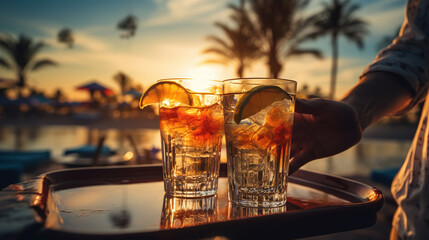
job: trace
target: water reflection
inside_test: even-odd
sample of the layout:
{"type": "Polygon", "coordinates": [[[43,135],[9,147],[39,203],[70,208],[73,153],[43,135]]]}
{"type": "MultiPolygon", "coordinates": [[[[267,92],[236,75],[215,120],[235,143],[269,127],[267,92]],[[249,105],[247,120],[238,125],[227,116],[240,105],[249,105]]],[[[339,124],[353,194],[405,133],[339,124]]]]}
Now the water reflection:
{"type": "Polygon", "coordinates": [[[28,131],[28,136],[29,140],[36,141],[38,137],[40,134],[40,128],[35,126],[36,127],[29,128],[28,131]]]}
{"type": "MultiPolygon", "coordinates": [[[[105,133],[106,137],[104,144],[115,150],[119,153],[124,153],[138,149],[140,155],[145,156],[145,150],[159,149],[161,141],[158,129],[106,129],[93,127],[75,126],[51,126],[35,127],[15,125],[16,126],[8,126],[0,128],[0,145],[2,150],[51,150],[51,155],[55,159],[62,159],[64,150],[67,149],[90,144],[96,146],[101,135],[105,133]],[[135,149],[128,138],[129,133],[134,139],[135,149]]],[[[159,153],[155,157],[160,158],[159,153]]]]}
{"type": "MultiPolygon", "coordinates": [[[[0,128],[0,143],[1,149],[12,150],[51,150],[51,155],[54,160],[61,160],[65,149],[71,148],[88,144],[96,145],[102,131],[107,136],[104,145],[109,147],[115,150],[119,153],[124,154],[130,151],[137,157],[137,163],[153,163],[155,159],[161,159],[161,154],[155,150],[160,149],[161,137],[158,129],[127,129],[126,127],[119,129],[113,129],[99,128],[92,126],[58,126],[52,125],[48,126],[36,127],[15,125],[0,128]]],[[[379,140],[363,139],[359,144],[348,150],[329,159],[313,161],[304,167],[306,169],[334,174],[343,176],[358,175],[368,175],[372,169],[382,168],[397,167],[403,163],[412,140],[394,140],[396,139],[379,140]]],[[[224,161],[226,157],[225,151],[222,151],[224,161]]]]}
{"type": "Polygon", "coordinates": [[[216,221],[218,217],[218,213],[217,204],[218,199],[217,195],[211,197],[199,198],[182,198],[172,197],[165,195],[164,200],[161,219],[161,228],[164,229],[176,228],[180,228],[202,224],[211,223],[216,221]]]}
{"type": "Polygon", "coordinates": [[[86,144],[92,144],[94,143],[94,139],[95,129],[91,127],[88,127],[87,132],[87,137],[86,144]]]}
{"type": "Polygon", "coordinates": [[[15,150],[23,150],[23,137],[24,129],[20,126],[16,125],[14,129],[15,145],[15,150]]]}

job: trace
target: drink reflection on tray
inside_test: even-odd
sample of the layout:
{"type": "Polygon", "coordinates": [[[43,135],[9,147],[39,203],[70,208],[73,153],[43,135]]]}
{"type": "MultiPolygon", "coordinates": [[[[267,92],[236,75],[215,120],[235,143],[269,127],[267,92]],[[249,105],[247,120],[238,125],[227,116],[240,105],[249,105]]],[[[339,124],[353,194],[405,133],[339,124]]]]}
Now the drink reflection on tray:
{"type": "Polygon", "coordinates": [[[228,208],[228,217],[229,219],[233,219],[249,217],[253,217],[263,215],[273,214],[280,213],[285,213],[287,209],[286,205],[279,207],[266,208],[258,207],[260,208],[254,207],[246,207],[239,205],[230,202],[228,208]]]}
{"type": "Polygon", "coordinates": [[[163,207],[161,218],[161,229],[180,228],[187,227],[202,224],[211,223],[217,221],[218,215],[218,211],[217,207],[218,203],[218,199],[217,195],[211,197],[197,198],[187,198],[171,197],[165,194],[164,198],[163,207]]]}
{"type": "Polygon", "coordinates": [[[211,197],[195,198],[182,198],[169,196],[164,194],[163,207],[161,217],[161,229],[170,229],[181,228],[204,224],[219,222],[226,220],[231,220],[243,218],[274,214],[285,213],[289,208],[292,212],[298,208],[294,205],[290,203],[280,207],[267,208],[259,207],[247,207],[235,204],[236,203],[220,201],[217,195],[211,197]]]}
{"type": "Polygon", "coordinates": [[[128,190],[125,186],[124,188],[121,188],[122,194],[122,202],[120,210],[115,211],[110,214],[110,219],[113,224],[113,226],[123,229],[128,228],[131,221],[131,214],[127,207],[128,195],[128,190]]]}

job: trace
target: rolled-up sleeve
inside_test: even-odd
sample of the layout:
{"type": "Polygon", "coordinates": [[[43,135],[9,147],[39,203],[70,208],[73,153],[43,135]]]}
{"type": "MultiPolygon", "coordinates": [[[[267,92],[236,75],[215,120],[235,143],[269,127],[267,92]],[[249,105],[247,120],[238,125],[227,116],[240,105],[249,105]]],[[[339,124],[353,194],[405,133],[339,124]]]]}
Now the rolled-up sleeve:
{"type": "Polygon", "coordinates": [[[429,85],[429,0],[409,0],[407,4],[405,21],[397,38],[385,49],[380,52],[375,59],[364,71],[360,79],[369,73],[377,71],[381,71],[390,72],[398,75],[409,84],[414,93],[413,99],[410,104],[406,109],[407,110],[411,108],[424,99],[427,93],[429,85]]]}

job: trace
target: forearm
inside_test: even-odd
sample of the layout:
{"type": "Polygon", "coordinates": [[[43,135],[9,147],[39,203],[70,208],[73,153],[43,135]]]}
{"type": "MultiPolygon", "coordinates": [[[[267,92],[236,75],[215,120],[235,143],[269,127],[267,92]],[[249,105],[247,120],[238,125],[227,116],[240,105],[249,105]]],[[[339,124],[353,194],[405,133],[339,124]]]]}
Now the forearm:
{"type": "Polygon", "coordinates": [[[349,91],[341,101],[350,105],[355,109],[359,119],[362,131],[363,130],[383,117],[393,115],[408,106],[412,99],[413,92],[410,87],[400,76],[386,72],[373,72],[364,77],[362,81],[349,91]]]}

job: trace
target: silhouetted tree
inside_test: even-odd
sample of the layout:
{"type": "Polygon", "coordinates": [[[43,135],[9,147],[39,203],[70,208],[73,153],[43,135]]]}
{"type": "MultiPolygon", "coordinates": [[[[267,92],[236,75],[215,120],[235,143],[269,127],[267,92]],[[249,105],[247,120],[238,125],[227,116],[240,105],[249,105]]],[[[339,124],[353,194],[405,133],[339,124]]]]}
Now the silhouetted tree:
{"type": "Polygon", "coordinates": [[[140,84],[139,83],[134,85],[133,84],[132,89],[133,89],[139,92],[143,93],[144,91],[144,87],[140,84]]]}
{"type": "Polygon", "coordinates": [[[378,51],[383,49],[392,43],[394,39],[398,36],[401,29],[401,26],[399,26],[395,31],[395,33],[391,35],[385,35],[380,41],[377,46],[377,49],[378,51]]]}
{"type": "Polygon", "coordinates": [[[243,77],[246,68],[250,67],[253,61],[261,56],[258,45],[255,39],[256,33],[250,21],[249,17],[244,7],[244,1],[241,0],[241,5],[237,6],[232,4],[228,6],[233,12],[230,17],[235,27],[230,27],[225,24],[220,22],[216,22],[215,25],[223,31],[225,38],[221,38],[216,36],[211,35],[206,38],[214,44],[214,45],[202,51],[204,53],[215,54],[219,58],[205,60],[204,63],[226,64],[232,62],[236,65],[236,73],[238,77],[243,77]]]}
{"type": "Polygon", "coordinates": [[[122,31],[124,31],[124,32],[121,36],[122,38],[126,38],[127,39],[134,36],[137,29],[137,24],[138,20],[136,17],[132,15],[128,15],[118,23],[117,28],[122,31]]]}
{"type": "Polygon", "coordinates": [[[35,42],[30,38],[21,34],[17,39],[9,35],[0,36],[0,49],[9,56],[9,61],[4,58],[0,57],[0,66],[9,69],[16,71],[18,80],[17,84],[20,95],[22,90],[26,85],[26,76],[29,71],[34,71],[42,68],[48,66],[56,65],[55,61],[48,59],[43,59],[37,60],[35,59],[37,55],[46,45],[41,42],[35,42]]]}
{"type": "Polygon", "coordinates": [[[113,78],[118,84],[120,88],[121,94],[123,95],[126,91],[130,89],[132,83],[132,79],[129,76],[122,72],[118,72],[117,74],[113,76],[113,78]]]}
{"type": "Polygon", "coordinates": [[[364,41],[363,43],[364,36],[368,33],[367,24],[363,19],[355,16],[355,12],[360,8],[357,4],[352,4],[350,0],[332,0],[331,4],[324,3],[322,11],[314,15],[314,23],[315,31],[309,35],[313,38],[316,38],[322,36],[327,35],[331,36],[332,57],[331,82],[330,87],[330,93],[329,98],[334,99],[335,97],[335,92],[338,63],[338,39],[341,35],[350,41],[356,44],[360,49],[364,47],[364,41]]]}
{"type": "Polygon", "coordinates": [[[72,48],[74,43],[74,38],[73,33],[70,29],[66,28],[64,28],[58,32],[57,38],[58,42],[66,44],[69,48],[72,48]]]}
{"type": "Polygon", "coordinates": [[[254,23],[255,27],[258,31],[258,35],[261,40],[260,48],[263,50],[264,54],[267,58],[267,64],[269,68],[269,72],[271,77],[277,78],[282,70],[284,58],[306,54],[309,54],[321,58],[322,54],[319,50],[302,48],[300,45],[309,39],[306,34],[309,29],[312,18],[298,17],[297,13],[305,8],[308,4],[310,0],[251,0],[251,4],[252,10],[256,17],[256,21],[254,23]]]}
{"type": "Polygon", "coordinates": [[[65,96],[63,92],[59,87],[58,90],[57,88],[53,96],[53,100],[57,102],[60,102],[64,100],[65,98],[65,96]]]}

